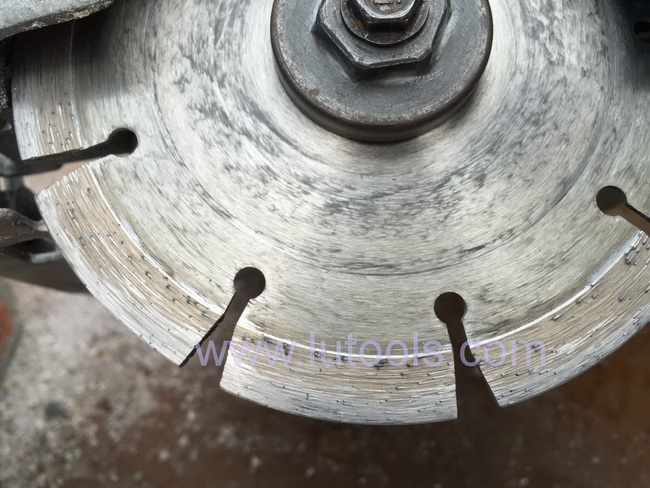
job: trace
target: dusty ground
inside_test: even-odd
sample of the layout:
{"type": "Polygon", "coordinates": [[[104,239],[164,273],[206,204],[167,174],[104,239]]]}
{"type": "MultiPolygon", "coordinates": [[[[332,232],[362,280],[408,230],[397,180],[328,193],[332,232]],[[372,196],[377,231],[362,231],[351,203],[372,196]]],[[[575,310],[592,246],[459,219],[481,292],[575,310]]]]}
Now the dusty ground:
{"type": "Polygon", "coordinates": [[[111,317],[92,297],[68,295],[20,284],[0,284],[0,298],[10,304],[15,323],[22,328],[22,338],[0,388],[0,487],[247,487],[284,486],[461,487],[646,487],[650,486],[650,327],[602,364],[567,385],[527,403],[501,410],[494,407],[479,378],[466,378],[460,388],[463,396],[462,421],[413,427],[356,427],[309,420],[270,411],[220,392],[215,368],[201,368],[195,361],[182,370],[166,362],[111,317]]]}

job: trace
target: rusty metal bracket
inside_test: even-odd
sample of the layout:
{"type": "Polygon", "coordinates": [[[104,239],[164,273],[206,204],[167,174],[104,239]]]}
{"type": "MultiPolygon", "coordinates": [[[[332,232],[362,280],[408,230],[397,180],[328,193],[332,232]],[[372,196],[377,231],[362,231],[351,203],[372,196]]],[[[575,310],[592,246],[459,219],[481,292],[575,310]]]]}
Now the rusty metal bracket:
{"type": "Polygon", "coordinates": [[[34,200],[34,194],[22,184],[22,177],[2,177],[5,189],[0,192],[0,276],[41,286],[58,289],[62,291],[77,292],[85,291],[85,287],[75,275],[52,240],[34,200]]]}

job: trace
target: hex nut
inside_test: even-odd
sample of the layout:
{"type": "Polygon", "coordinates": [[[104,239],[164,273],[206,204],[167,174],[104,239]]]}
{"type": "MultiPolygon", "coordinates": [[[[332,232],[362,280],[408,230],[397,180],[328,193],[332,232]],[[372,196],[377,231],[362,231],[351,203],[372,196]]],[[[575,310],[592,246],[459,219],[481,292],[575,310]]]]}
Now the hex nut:
{"type": "MultiPolygon", "coordinates": [[[[386,48],[386,43],[373,43],[370,37],[373,31],[368,31],[368,38],[363,38],[357,33],[353,33],[344,19],[347,7],[342,11],[342,5],[340,0],[323,0],[318,13],[316,28],[338,53],[352,70],[354,75],[361,77],[373,76],[385,72],[399,69],[404,70],[422,71],[428,68],[435,44],[446,21],[448,9],[448,0],[424,0],[421,10],[425,12],[426,16],[418,33],[408,40],[386,48]]],[[[392,36],[395,30],[385,33],[392,36]]],[[[348,15],[355,15],[349,11],[348,15]]],[[[343,0],[344,3],[350,0],[343,0]]]]}
{"type": "Polygon", "coordinates": [[[425,0],[381,0],[374,0],[373,5],[369,5],[368,0],[343,0],[342,4],[342,8],[349,8],[356,12],[364,27],[369,31],[386,29],[399,29],[406,30],[415,19],[421,8],[425,4],[425,0]]]}

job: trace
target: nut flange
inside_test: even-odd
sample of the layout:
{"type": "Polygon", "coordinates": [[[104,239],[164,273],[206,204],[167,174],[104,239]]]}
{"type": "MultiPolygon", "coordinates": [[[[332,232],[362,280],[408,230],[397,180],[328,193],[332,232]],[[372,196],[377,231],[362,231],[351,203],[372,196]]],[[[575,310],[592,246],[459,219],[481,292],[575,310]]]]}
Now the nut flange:
{"type": "Polygon", "coordinates": [[[324,0],[320,8],[315,28],[328,40],[358,77],[366,77],[390,70],[405,69],[415,69],[424,70],[428,65],[434,50],[434,45],[446,19],[448,5],[446,0],[424,0],[415,17],[409,22],[404,22],[404,30],[393,28],[394,22],[379,23],[375,21],[373,30],[366,27],[356,14],[351,5],[354,0],[342,0],[342,4],[336,1],[324,0]]]}
{"type": "Polygon", "coordinates": [[[487,64],[492,44],[492,17],[488,0],[423,0],[419,10],[412,10],[395,30],[379,22],[371,23],[356,19],[358,29],[363,29],[366,35],[361,35],[350,28],[346,16],[360,15],[350,6],[362,0],[275,0],[272,18],[272,43],[278,69],[286,91],[297,106],[314,121],[331,131],[349,138],[372,142],[392,142],[412,138],[429,131],[462,105],[475,88],[487,64]],[[406,33],[412,37],[382,45],[370,41],[397,39],[406,33]],[[422,15],[426,15],[424,25],[418,30],[422,15]]]}
{"type": "MultiPolygon", "coordinates": [[[[410,39],[419,33],[426,24],[433,24],[434,28],[436,23],[429,23],[429,17],[431,0],[341,0],[341,14],[348,29],[358,37],[378,46],[392,46],[410,39]]],[[[439,3],[446,7],[446,2],[442,0],[434,0],[439,3]]],[[[323,8],[327,2],[323,2],[323,8]]]]}

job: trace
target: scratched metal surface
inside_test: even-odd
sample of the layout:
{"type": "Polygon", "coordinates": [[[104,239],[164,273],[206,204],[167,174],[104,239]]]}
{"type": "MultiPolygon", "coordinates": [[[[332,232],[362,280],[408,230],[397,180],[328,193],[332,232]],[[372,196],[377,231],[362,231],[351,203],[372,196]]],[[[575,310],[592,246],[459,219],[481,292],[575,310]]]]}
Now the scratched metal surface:
{"type": "MultiPolygon", "coordinates": [[[[87,165],[40,194],[37,200],[49,228],[70,263],[95,296],[128,327],[172,361],[180,364],[223,312],[233,295],[232,279],[243,266],[257,266],[267,277],[267,290],[251,304],[235,329],[234,341],[272,339],[298,343],[298,359],[304,360],[312,331],[331,349],[351,333],[360,341],[375,340],[385,347],[390,341],[438,340],[451,358],[446,328],[433,314],[433,301],[443,291],[459,292],[469,305],[464,322],[470,339],[484,344],[493,339],[540,340],[549,344],[549,367],[507,366],[482,369],[501,405],[520,401],[566,381],[616,349],[650,318],[647,297],[647,245],[627,223],[602,216],[593,200],[602,186],[619,185],[638,208],[650,208],[649,167],[643,160],[650,136],[644,125],[650,93],[647,57],[637,48],[617,2],[492,2],[495,28],[493,54],[474,98],[452,120],[423,137],[396,145],[368,145],[340,138],[309,122],[287,98],[277,78],[269,38],[270,1],[217,2],[208,10],[202,2],[120,0],[100,15],[56,29],[44,50],[28,50],[47,31],[24,36],[14,84],[16,127],[23,157],[27,159],[83,149],[103,142],[119,127],[135,130],[141,144],[129,158],[110,157],[87,165]]],[[[413,423],[453,418],[456,414],[453,367],[354,368],[346,364],[323,371],[317,365],[236,367],[228,362],[221,385],[229,392],[281,410],[333,420],[367,423],[413,423]]]]}

